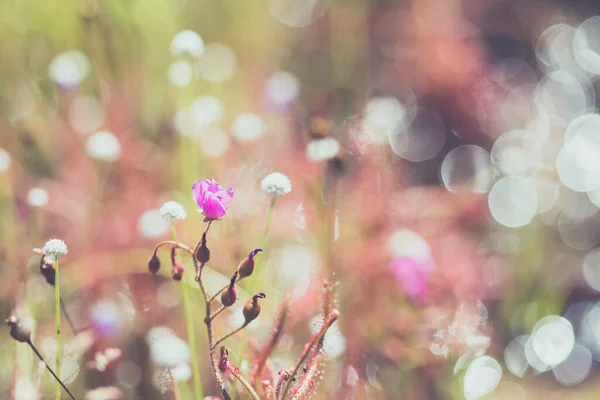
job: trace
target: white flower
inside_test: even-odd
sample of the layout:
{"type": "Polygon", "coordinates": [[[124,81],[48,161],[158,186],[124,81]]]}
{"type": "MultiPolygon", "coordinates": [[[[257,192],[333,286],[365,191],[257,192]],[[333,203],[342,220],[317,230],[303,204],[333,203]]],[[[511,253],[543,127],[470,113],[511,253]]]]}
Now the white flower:
{"type": "Polygon", "coordinates": [[[264,177],[261,182],[261,186],[262,190],[269,194],[278,195],[287,194],[291,192],[292,188],[292,184],[289,178],[285,175],[281,173],[277,172],[273,172],[264,177]]]}
{"type": "Polygon", "coordinates": [[[159,210],[160,214],[164,219],[173,223],[176,219],[181,220],[185,220],[187,214],[183,206],[179,203],[175,201],[166,201],[163,205],[159,210]]]}
{"type": "Polygon", "coordinates": [[[51,239],[46,242],[43,248],[44,254],[57,255],[64,255],[68,253],[67,247],[64,241],[60,239],[51,239]]]}

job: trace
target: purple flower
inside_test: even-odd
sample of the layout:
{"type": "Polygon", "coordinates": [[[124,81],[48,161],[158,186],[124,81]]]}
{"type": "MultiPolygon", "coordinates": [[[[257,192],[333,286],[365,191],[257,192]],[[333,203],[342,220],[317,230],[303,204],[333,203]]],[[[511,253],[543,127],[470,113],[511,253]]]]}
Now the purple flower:
{"type": "Polygon", "coordinates": [[[425,261],[418,260],[408,256],[402,256],[392,260],[390,268],[392,272],[397,279],[409,298],[414,301],[425,302],[427,295],[427,289],[428,279],[433,267],[432,263],[425,261]]]}
{"type": "Polygon", "coordinates": [[[207,218],[212,219],[216,219],[225,215],[227,211],[227,208],[232,199],[234,192],[234,188],[230,186],[227,190],[223,190],[221,186],[212,178],[210,180],[206,179],[200,180],[194,183],[192,187],[192,194],[195,202],[207,218]]]}

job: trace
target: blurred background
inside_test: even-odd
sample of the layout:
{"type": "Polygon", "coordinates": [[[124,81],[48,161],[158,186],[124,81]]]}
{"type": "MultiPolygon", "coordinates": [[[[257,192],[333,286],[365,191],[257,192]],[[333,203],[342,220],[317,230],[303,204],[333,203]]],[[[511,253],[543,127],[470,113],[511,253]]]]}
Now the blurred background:
{"type": "MultiPolygon", "coordinates": [[[[267,293],[261,315],[229,349],[244,375],[252,369],[255,348],[266,338],[288,292],[293,297],[282,339],[270,362],[272,371],[292,366],[320,319],[324,301],[340,309],[341,316],[324,338],[328,361],[313,397],[317,399],[592,399],[598,395],[600,370],[600,124],[595,90],[600,72],[600,6],[596,1],[504,0],[248,0],[244,1],[130,0],[5,0],[0,6],[0,305],[3,319],[15,312],[34,321],[34,341],[51,365],[54,352],[54,290],[39,272],[39,256],[31,251],[55,236],[67,242],[69,254],[61,258],[61,291],[79,335],[62,328],[66,343],[62,375],[79,399],[161,399],[160,361],[176,352],[188,353],[180,286],[163,270],[157,278],[147,273],[147,261],[155,244],[172,236],[158,209],[172,199],[184,205],[189,217],[176,225],[180,240],[194,247],[205,226],[190,193],[193,181],[210,177],[237,190],[226,217],[214,224],[208,237],[212,254],[207,275],[209,292],[220,289],[250,250],[262,246],[271,197],[261,190],[260,180],[270,172],[282,172],[292,180],[292,193],[277,198],[269,235],[254,276],[241,284],[240,299],[260,291],[267,293]]],[[[0,399],[52,399],[52,380],[26,347],[11,340],[7,329],[0,337],[0,399]]],[[[201,296],[193,286],[204,396],[217,395],[207,359],[201,296]]],[[[223,333],[240,324],[241,303],[221,316],[216,329],[223,333]]],[[[189,361],[176,365],[184,399],[191,385],[189,361]]]]}

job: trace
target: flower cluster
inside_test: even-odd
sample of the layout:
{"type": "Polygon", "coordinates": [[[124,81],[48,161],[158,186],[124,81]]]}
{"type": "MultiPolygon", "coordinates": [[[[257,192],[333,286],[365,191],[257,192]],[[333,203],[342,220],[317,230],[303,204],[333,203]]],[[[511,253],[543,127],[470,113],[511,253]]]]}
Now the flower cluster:
{"type": "Polygon", "coordinates": [[[160,214],[163,218],[169,222],[174,223],[175,220],[185,220],[187,214],[183,206],[179,203],[175,201],[166,201],[163,205],[159,210],[160,214]]]}
{"type": "Polygon", "coordinates": [[[68,252],[67,247],[64,241],[60,239],[51,239],[46,242],[43,248],[43,253],[47,255],[66,255],[68,252]]]}
{"type": "Polygon", "coordinates": [[[292,184],[290,180],[287,176],[282,173],[278,172],[273,172],[264,177],[261,182],[261,186],[262,190],[269,194],[276,195],[281,195],[290,193],[292,189],[292,184]]]}

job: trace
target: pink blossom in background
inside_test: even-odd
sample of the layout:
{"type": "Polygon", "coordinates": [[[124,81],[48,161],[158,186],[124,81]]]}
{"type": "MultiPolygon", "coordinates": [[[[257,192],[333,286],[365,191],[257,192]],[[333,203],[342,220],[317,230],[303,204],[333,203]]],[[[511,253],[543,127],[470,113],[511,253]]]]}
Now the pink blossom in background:
{"type": "Polygon", "coordinates": [[[425,302],[427,295],[428,278],[433,268],[432,262],[427,260],[418,260],[409,256],[401,256],[392,260],[390,267],[392,272],[409,298],[414,301],[425,302]]]}
{"type": "Polygon", "coordinates": [[[210,180],[206,179],[200,180],[194,183],[192,187],[192,194],[195,202],[207,218],[214,219],[220,218],[226,214],[228,205],[231,201],[234,194],[234,188],[230,186],[227,190],[223,190],[221,186],[212,178],[210,180]]]}

